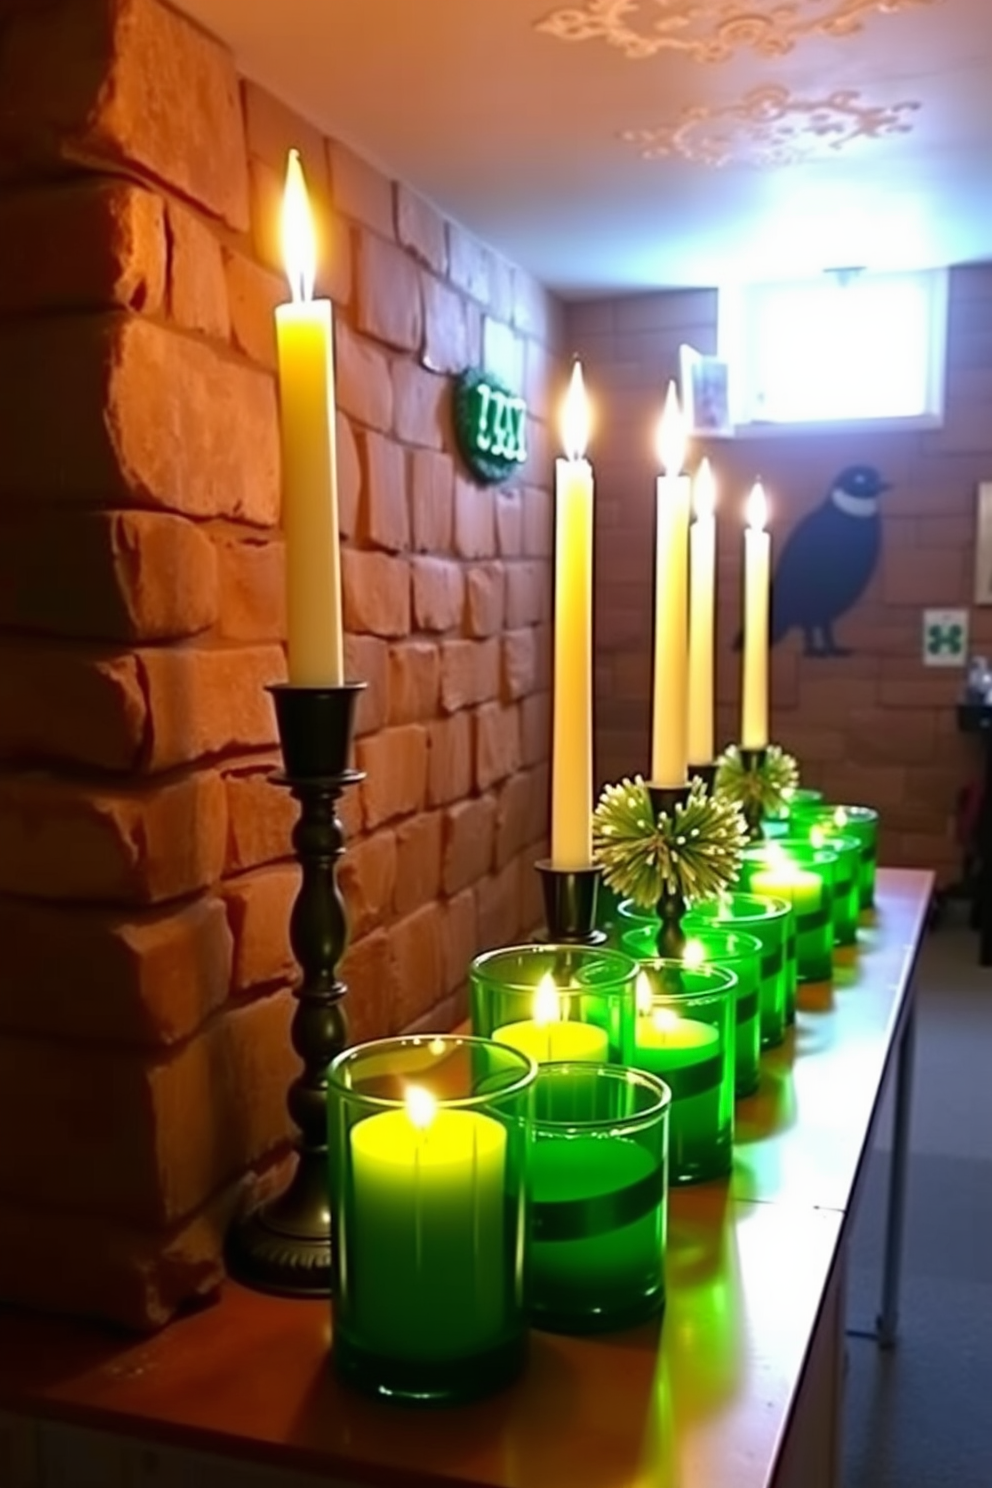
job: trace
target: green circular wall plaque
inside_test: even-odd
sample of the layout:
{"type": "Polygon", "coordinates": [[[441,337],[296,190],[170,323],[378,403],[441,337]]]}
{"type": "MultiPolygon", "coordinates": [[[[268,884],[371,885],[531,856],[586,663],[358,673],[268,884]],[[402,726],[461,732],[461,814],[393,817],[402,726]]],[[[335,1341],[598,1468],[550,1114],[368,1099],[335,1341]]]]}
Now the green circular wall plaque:
{"type": "Polygon", "coordinates": [[[479,481],[485,484],[498,484],[513,474],[526,460],[526,402],[494,375],[477,368],[469,368],[456,378],[454,386],[454,423],[456,439],[462,458],[479,481]]]}

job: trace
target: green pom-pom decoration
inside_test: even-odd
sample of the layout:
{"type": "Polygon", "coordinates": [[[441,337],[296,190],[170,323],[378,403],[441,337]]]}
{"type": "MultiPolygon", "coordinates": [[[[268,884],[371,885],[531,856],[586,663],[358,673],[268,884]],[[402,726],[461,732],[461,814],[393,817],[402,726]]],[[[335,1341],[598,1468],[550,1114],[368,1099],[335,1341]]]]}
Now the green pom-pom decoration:
{"type": "Polygon", "coordinates": [[[714,785],[714,794],[738,803],[747,815],[771,816],[780,813],[799,784],[799,770],[795,758],[773,743],[763,751],[759,763],[750,769],[737,745],[730,745],[718,759],[714,785]]]}
{"type": "Polygon", "coordinates": [[[708,795],[701,779],[693,779],[687,800],[656,818],[646,784],[640,776],[605,787],[593,814],[593,855],[609,888],[647,909],[655,907],[664,894],[680,896],[689,904],[716,897],[736,878],[749,832],[738,804],[728,798],[708,795]]]}

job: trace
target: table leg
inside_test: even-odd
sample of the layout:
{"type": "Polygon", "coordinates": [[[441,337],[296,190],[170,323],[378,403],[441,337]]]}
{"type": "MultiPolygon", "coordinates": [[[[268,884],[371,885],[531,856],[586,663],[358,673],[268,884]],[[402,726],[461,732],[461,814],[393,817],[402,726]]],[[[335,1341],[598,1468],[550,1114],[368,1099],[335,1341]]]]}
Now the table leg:
{"type": "Polygon", "coordinates": [[[901,1037],[897,1060],[892,1144],[886,1222],[884,1262],[880,1311],[876,1319],[876,1335],[879,1346],[884,1349],[892,1348],[896,1342],[908,1162],[915,1035],[915,994],[911,989],[908,1010],[901,1037]]]}

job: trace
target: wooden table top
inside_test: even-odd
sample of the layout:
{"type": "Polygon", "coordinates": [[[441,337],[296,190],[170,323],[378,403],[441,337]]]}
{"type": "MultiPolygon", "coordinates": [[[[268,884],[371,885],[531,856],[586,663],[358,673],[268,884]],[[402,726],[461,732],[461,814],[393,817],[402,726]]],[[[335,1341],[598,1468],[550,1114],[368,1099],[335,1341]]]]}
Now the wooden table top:
{"type": "Polygon", "coordinates": [[[594,1340],[533,1333],[528,1372],[510,1391],[472,1406],[420,1412],[366,1400],[339,1385],[327,1363],[332,1321],[326,1303],[274,1300],[228,1284],[218,1302],[146,1341],[123,1340],[89,1326],[9,1312],[0,1314],[0,1408],[298,1469],[311,1469],[327,1478],[408,1488],[440,1482],[465,1488],[665,1488],[732,1483],[735,1488],[763,1488],[770,1483],[867,1144],[908,993],[932,884],[929,872],[882,870],[876,916],[832,987],[804,989],[796,1028],[782,1048],[763,1057],[760,1092],[737,1105],[738,1141],[732,1178],[671,1193],[667,1269],[668,1301],[663,1321],[594,1340]]]}

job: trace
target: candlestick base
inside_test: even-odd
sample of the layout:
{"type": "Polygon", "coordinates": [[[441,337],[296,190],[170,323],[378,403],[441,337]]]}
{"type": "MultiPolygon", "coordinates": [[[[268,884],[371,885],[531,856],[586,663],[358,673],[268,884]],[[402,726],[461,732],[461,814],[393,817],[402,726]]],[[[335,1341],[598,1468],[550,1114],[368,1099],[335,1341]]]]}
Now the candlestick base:
{"type": "Polygon", "coordinates": [[[334,1057],[346,1046],[347,1026],[341,1002],[347,989],[335,973],[347,941],[346,909],[335,879],[335,866],[345,847],[335,803],[345,787],[363,779],[362,772],[348,768],[356,702],[365,683],[350,683],[335,687],[272,686],[285,771],[273,777],[300,801],[300,817],[293,831],[293,845],[302,870],[302,883],[290,917],[290,943],[304,976],[295,992],[297,1007],[291,1029],[291,1042],[304,1067],[290,1087],[286,1104],[298,1129],[296,1170],[285,1192],[236,1221],[228,1236],[226,1258],[231,1275],[256,1290],[297,1297],[329,1296],[332,1289],[332,1256],[326,1112],[327,1070],[334,1057]]]}
{"type": "MultiPolygon", "coordinates": [[[[742,804],[742,808],[750,839],[754,841],[760,840],[762,836],[763,809],[759,791],[747,793],[742,804]]],[[[752,748],[739,745],[739,752],[744,770],[751,777],[757,776],[763,768],[767,757],[767,747],[752,748]]]]}
{"type": "Polygon", "coordinates": [[[708,795],[712,795],[716,776],[716,765],[713,761],[701,764],[690,764],[687,768],[687,774],[690,781],[696,776],[702,780],[708,795]]]}
{"type": "MultiPolygon", "coordinates": [[[[687,907],[683,896],[678,890],[664,890],[658,900],[656,910],[659,920],[657,937],[658,956],[681,959],[685,946],[686,938],[680,923],[687,907]]],[[[656,821],[662,814],[671,815],[676,806],[685,804],[689,796],[689,784],[675,787],[657,785],[649,782],[646,786],[656,821]]]]}
{"type": "Polygon", "coordinates": [[[600,867],[594,864],[575,869],[560,869],[547,859],[534,864],[541,878],[548,938],[551,943],[597,945],[607,940],[605,932],[596,928],[597,901],[602,872],[600,867]]]}

